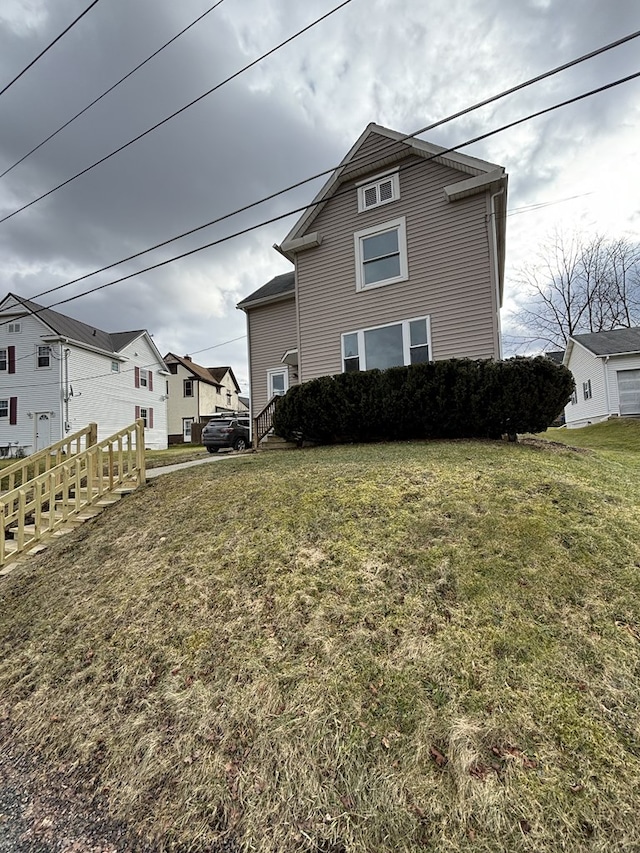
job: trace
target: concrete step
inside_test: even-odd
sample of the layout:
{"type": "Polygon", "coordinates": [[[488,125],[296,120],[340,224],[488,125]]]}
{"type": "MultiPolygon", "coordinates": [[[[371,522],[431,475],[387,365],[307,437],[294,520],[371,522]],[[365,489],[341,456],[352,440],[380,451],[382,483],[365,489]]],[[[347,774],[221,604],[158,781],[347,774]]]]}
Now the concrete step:
{"type": "Polygon", "coordinates": [[[297,446],[295,442],[289,442],[279,436],[272,434],[268,434],[260,443],[258,447],[258,451],[286,450],[297,449],[297,446]]]}

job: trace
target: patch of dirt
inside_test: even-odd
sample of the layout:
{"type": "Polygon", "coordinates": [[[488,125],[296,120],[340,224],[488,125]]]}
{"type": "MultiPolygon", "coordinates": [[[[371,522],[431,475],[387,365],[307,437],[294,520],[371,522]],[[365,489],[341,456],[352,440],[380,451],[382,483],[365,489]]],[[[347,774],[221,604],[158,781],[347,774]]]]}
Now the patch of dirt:
{"type": "Polygon", "coordinates": [[[545,439],[541,439],[530,436],[518,437],[518,443],[539,450],[543,450],[556,453],[563,452],[573,452],[581,454],[591,454],[592,450],[545,439]]]}

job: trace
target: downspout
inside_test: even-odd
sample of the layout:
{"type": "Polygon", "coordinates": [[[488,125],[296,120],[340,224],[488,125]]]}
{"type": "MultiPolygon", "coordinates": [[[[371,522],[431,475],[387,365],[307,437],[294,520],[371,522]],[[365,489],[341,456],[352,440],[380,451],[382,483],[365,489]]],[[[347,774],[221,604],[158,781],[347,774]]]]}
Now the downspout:
{"type": "Polygon", "coordinates": [[[490,195],[491,243],[492,241],[493,264],[495,280],[496,294],[496,308],[498,339],[498,348],[499,358],[502,359],[502,345],[501,326],[500,309],[501,311],[500,296],[499,267],[498,258],[497,232],[495,202],[496,197],[506,194],[503,186],[500,190],[490,195]]]}
{"type": "Polygon", "coordinates": [[[605,386],[606,403],[607,413],[608,418],[612,414],[610,407],[610,391],[609,386],[608,365],[610,357],[608,354],[604,359],[603,366],[604,364],[605,386]]]}
{"type": "Polygon", "coordinates": [[[64,348],[64,361],[63,363],[64,375],[64,432],[67,433],[70,431],[69,412],[69,370],[68,361],[70,353],[70,348],[64,348]]]}

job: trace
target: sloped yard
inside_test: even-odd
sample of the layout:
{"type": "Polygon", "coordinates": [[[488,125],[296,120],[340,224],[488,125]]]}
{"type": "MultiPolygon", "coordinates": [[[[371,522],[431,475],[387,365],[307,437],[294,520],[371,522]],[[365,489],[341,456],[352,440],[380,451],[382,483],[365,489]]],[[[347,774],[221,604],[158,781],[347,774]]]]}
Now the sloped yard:
{"type": "Polygon", "coordinates": [[[0,585],[0,712],[8,745],[29,749],[74,784],[81,778],[107,802],[113,817],[167,849],[343,852],[386,851],[620,851],[640,848],[640,518],[640,454],[586,452],[538,443],[436,442],[342,447],[248,456],[163,477],[73,534],[0,585]]]}

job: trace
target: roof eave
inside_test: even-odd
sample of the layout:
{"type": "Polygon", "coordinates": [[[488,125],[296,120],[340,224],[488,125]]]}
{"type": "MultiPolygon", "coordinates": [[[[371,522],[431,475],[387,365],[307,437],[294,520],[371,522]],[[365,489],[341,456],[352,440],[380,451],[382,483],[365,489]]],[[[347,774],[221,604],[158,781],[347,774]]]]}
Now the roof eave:
{"type": "Polygon", "coordinates": [[[235,306],[239,310],[245,311],[252,308],[264,305],[288,300],[289,299],[295,299],[295,289],[292,288],[291,290],[286,292],[253,300],[243,300],[235,306]]]}

